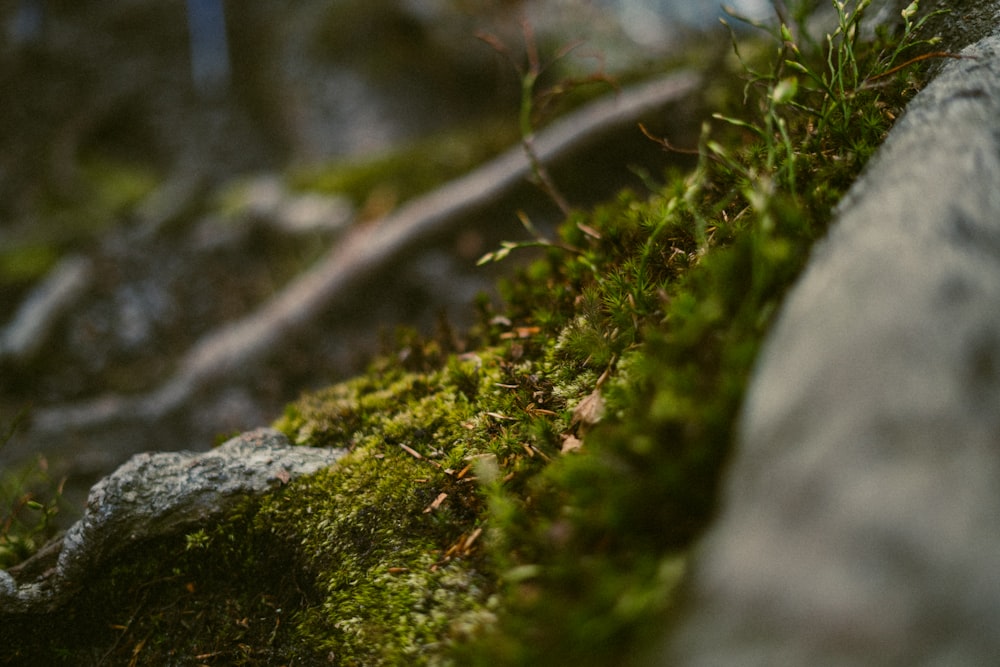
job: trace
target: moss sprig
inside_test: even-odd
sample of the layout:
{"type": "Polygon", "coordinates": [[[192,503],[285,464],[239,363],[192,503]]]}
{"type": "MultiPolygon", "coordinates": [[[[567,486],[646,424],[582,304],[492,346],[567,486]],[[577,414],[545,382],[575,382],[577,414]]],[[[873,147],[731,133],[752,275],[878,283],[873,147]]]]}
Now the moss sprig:
{"type": "MultiPolygon", "coordinates": [[[[39,456],[34,462],[23,466],[18,470],[4,470],[0,476],[0,568],[7,569],[20,563],[36,553],[39,548],[57,532],[55,519],[63,505],[63,487],[66,481],[51,475],[46,458],[39,456]]],[[[0,448],[6,445],[29,416],[28,410],[22,410],[0,433],[0,448]]]]}

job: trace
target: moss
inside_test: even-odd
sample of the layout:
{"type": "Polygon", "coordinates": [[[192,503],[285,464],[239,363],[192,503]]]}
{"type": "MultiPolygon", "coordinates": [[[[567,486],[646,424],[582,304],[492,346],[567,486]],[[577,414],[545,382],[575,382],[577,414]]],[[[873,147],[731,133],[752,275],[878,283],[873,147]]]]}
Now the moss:
{"type": "Polygon", "coordinates": [[[454,639],[452,629],[487,612],[489,582],[477,570],[475,560],[445,557],[448,548],[465,540],[476,520],[460,499],[464,490],[428,474],[427,467],[403,452],[379,456],[360,449],[335,470],[295,485],[284,504],[271,503],[267,520],[276,532],[300,540],[307,571],[313,573],[323,601],[297,616],[297,630],[309,643],[336,657],[336,664],[395,664],[403,657],[408,664],[427,664],[441,658],[445,642],[454,639]],[[434,509],[430,509],[440,493],[448,493],[448,498],[434,509]]]}
{"type": "Polygon", "coordinates": [[[321,603],[299,614],[298,630],[309,643],[336,657],[337,664],[431,664],[441,661],[449,644],[464,640],[477,626],[493,618],[490,597],[493,587],[481,552],[472,549],[484,509],[471,469],[472,456],[484,453],[493,417],[483,416],[480,401],[494,393],[502,371],[495,358],[486,352],[479,356],[461,359],[453,355],[442,369],[419,373],[388,365],[374,368],[369,375],[305,397],[290,408],[278,425],[301,444],[338,444],[353,449],[335,468],[291,484],[286,494],[267,503],[260,516],[279,537],[300,544],[305,566],[324,595],[321,603]]]}
{"type": "MultiPolygon", "coordinates": [[[[518,319],[560,332],[548,380],[565,394],[573,373],[610,371],[602,392],[608,418],[583,434],[583,455],[561,457],[534,476],[522,491],[494,490],[491,511],[501,530],[499,574],[507,583],[497,631],[463,656],[474,664],[627,664],[649,635],[663,632],[687,551],[713,516],[720,472],[731,446],[735,417],[758,345],[784,293],[802,267],[812,241],[823,233],[833,206],[877,146],[913,88],[905,78],[877,91],[864,89],[860,78],[841,92],[818,88],[802,93],[795,108],[782,108],[775,91],[785,80],[778,74],[752,80],[749,107],[760,110],[760,120],[721,118],[730,128],[714,128],[715,143],[705,142],[702,164],[696,174],[673,180],[648,199],[622,195],[616,203],[564,226],[559,250],[511,283],[506,295],[518,319]]],[[[855,62],[862,73],[884,54],[884,44],[845,43],[839,56],[855,62]]],[[[746,62],[747,70],[781,72],[782,66],[746,62]]]]}

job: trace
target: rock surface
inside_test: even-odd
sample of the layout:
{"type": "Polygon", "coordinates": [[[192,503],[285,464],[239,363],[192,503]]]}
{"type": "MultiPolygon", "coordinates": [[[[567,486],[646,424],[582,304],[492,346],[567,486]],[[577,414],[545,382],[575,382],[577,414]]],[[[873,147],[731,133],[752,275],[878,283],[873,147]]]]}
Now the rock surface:
{"type": "MultiPolygon", "coordinates": [[[[1000,35],[999,31],[962,51],[915,100],[842,205],[830,236],[816,248],[808,269],[787,300],[765,346],[745,402],[739,445],[730,469],[722,513],[696,555],[688,602],[671,642],[654,663],[686,666],[763,665],[992,665],[1000,653],[1000,313],[1000,35]]],[[[998,23],[997,2],[992,4],[994,31],[998,23]]]]}
{"type": "Polygon", "coordinates": [[[219,517],[248,496],[260,495],[297,477],[336,463],[346,450],[293,446],[284,435],[271,429],[259,429],[234,438],[217,448],[204,453],[179,452],[138,454],[92,488],[84,515],[60,540],[43,549],[31,559],[7,571],[0,570],[0,615],[51,610],[85,584],[97,568],[126,546],[198,525],[219,517]]]}

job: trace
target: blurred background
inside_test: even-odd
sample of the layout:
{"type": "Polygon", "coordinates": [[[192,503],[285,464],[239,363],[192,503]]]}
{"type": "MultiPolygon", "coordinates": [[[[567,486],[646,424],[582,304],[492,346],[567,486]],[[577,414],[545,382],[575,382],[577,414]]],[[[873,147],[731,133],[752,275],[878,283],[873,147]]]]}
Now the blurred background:
{"type": "MultiPolygon", "coordinates": [[[[78,503],[88,485],[139,450],[208,448],[221,436],[269,423],[301,392],[363,371],[382,334],[401,324],[427,333],[447,322],[456,332],[473,320],[473,298],[493,289],[497,271],[475,267],[475,260],[502,240],[523,236],[515,212],[524,209],[541,226],[560,222],[559,211],[530,184],[472,215],[443,237],[419,239],[392,267],[365,278],[352,296],[327,303],[256,362],[197,386],[170,386],[185,353],[209,336],[255,312],[326,255],[346,229],[364,225],[517,144],[519,80],[511,61],[475,35],[485,30],[510,48],[509,58],[524,63],[523,21],[533,28],[543,60],[577,40],[581,45],[546,72],[551,80],[604,73],[626,85],[728,50],[728,36],[717,24],[718,5],[698,0],[298,0],[295,4],[270,0],[0,0],[0,381],[0,433],[14,433],[0,450],[0,467],[5,473],[40,465],[71,480],[68,497],[78,503]]],[[[643,189],[645,173],[660,178],[671,159],[632,127],[553,170],[575,205],[592,204],[625,186],[643,189]]],[[[687,146],[695,141],[701,113],[692,105],[660,118],[660,129],[687,146]]],[[[566,110],[589,96],[614,93],[610,86],[593,85],[567,103],[566,110]]],[[[747,15],[768,12],[769,2],[729,3],[747,15]]]]}

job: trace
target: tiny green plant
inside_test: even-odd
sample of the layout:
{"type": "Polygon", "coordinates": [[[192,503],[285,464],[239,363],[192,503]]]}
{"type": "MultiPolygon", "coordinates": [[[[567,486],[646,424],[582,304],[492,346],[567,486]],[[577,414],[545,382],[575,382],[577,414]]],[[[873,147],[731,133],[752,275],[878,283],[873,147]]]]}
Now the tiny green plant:
{"type": "Polygon", "coordinates": [[[895,46],[887,55],[881,58],[874,71],[870,72],[859,88],[868,88],[879,85],[889,77],[915,64],[931,58],[961,58],[957,54],[941,51],[926,52],[912,57],[900,64],[896,64],[903,53],[917,49],[934,47],[940,43],[940,36],[920,40],[919,35],[927,22],[936,16],[949,13],[950,9],[940,9],[919,15],[919,0],[913,0],[901,13],[904,23],[904,34],[896,41],[895,46]]]}
{"type": "Polygon", "coordinates": [[[185,550],[189,551],[192,550],[205,549],[209,547],[211,543],[211,537],[205,529],[199,529],[199,530],[185,535],[185,550]]]}
{"type": "MultiPolygon", "coordinates": [[[[521,26],[527,61],[526,67],[506,43],[496,35],[483,31],[477,32],[477,37],[490,46],[507,60],[518,75],[520,83],[520,103],[518,115],[518,124],[522,147],[528,160],[535,182],[559,209],[565,218],[572,214],[573,208],[552,177],[548,169],[539,157],[534,145],[534,136],[544,110],[556,100],[571,91],[585,85],[601,83],[617,88],[616,82],[601,70],[583,78],[565,78],[546,88],[539,89],[541,78],[553,65],[566,57],[580,46],[580,42],[574,42],[559,49],[551,61],[543,62],[540,56],[536,38],[529,22],[522,21],[521,26]]],[[[502,260],[509,255],[512,250],[529,247],[558,247],[575,252],[578,250],[560,242],[546,239],[522,211],[518,217],[533,240],[522,242],[505,242],[499,250],[488,253],[479,260],[479,264],[502,260]]]]}
{"type": "Polygon", "coordinates": [[[756,119],[746,120],[719,113],[712,117],[751,134],[758,140],[763,159],[751,165],[735,156],[718,141],[704,141],[705,155],[739,176],[745,200],[755,212],[756,225],[752,235],[756,254],[752,281],[760,292],[759,264],[769,261],[765,255],[774,227],[774,211],[781,197],[795,205],[801,205],[800,173],[821,169],[836,160],[863,164],[878,145],[891,119],[884,118],[885,103],[880,100],[875,82],[888,86],[888,77],[925,58],[948,54],[923,54],[896,66],[897,59],[911,50],[935,45],[935,40],[917,38],[928,19],[947,10],[940,10],[918,17],[919,3],[915,0],[901,12],[902,33],[897,39],[861,40],[864,17],[872,0],[832,0],[837,23],[822,41],[809,39],[803,2],[790,13],[784,2],[775,2],[776,26],[751,21],[726,10],[729,16],[766,32],[777,46],[777,54],[763,72],[743,57],[736,34],[725,20],[721,21],[730,31],[734,51],[748,77],[743,99],[748,100],[753,90],[758,90],[758,114],[756,119]]]}
{"type": "MultiPolygon", "coordinates": [[[[539,184],[556,203],[565,214],[572,209],[537,156],[533,143],[536,121],[535,111],[538,99],[536,87],[542,74],[552,63],[541,63],[532,28],[527,21],[522,21],[522,29],[528,62],[527,67],[522,66],[504,42],[494,35],[486,32],[479,32],[477,36],[507,58],[520,77],[521,91],[518,124],[523,147],[539,184]]],[[[575,43],[563,49],[552,62],[559,60],[575,48],[575,43]]]]}
{"type": "MultiPolygon", "coordinates": [[[[30,557],[55,533],[54,520],[59,511],[65,479],[55,480],[49,474],[47,459],[39,456],[35,463],[17,472],[0,474],[0,557],[0,568],[6,569],[30,557]]],[[[10,441],[27,417],[27,411],[22,411],[13,419],[0,436],[0,449],[10,441]]]]}

